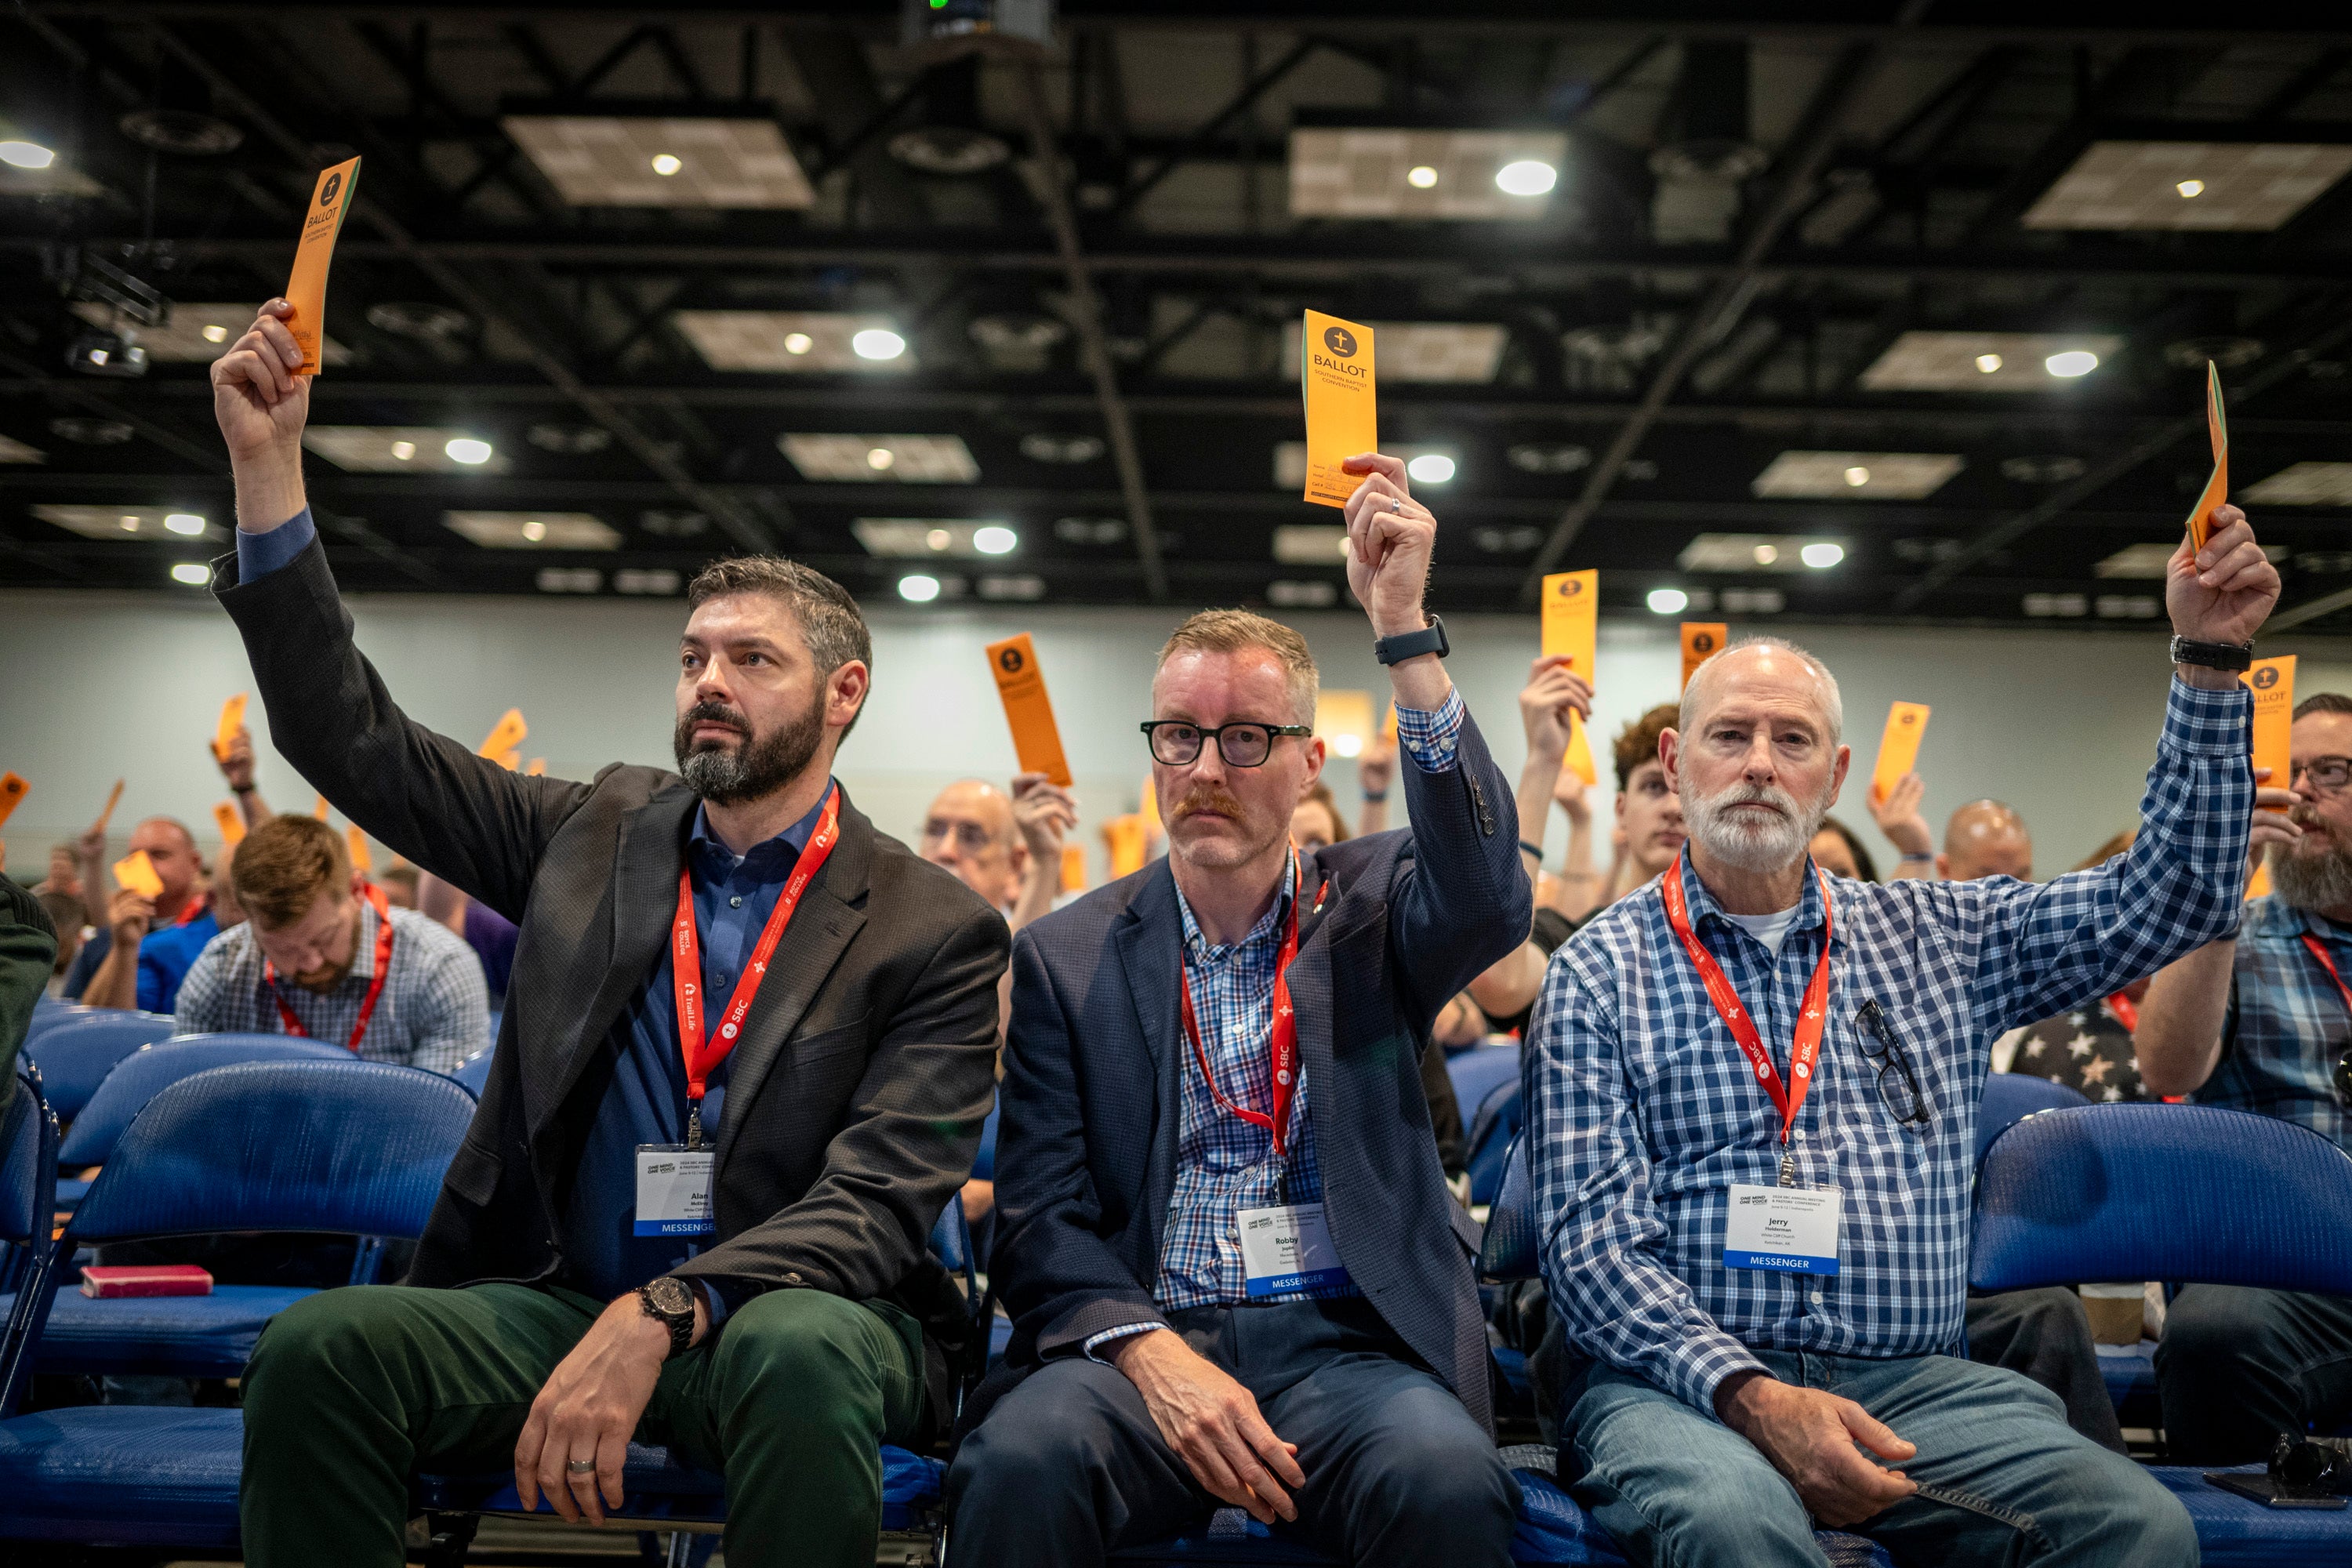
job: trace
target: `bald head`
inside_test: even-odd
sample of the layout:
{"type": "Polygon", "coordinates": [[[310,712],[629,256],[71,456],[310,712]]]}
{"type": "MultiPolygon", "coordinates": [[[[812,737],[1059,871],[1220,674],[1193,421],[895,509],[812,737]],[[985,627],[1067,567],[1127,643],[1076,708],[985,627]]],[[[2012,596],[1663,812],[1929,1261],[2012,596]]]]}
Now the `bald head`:
{"type": "Polygon", "coordinates": [[[1027,853],[1018,831],[1010,797],[992,785],[979,780],[961,780],[942,790],[926,812],[919,849],[923,858],[954,872],[968,886],[998,909],[1008,909],[1017,896],[1027,864],[1027,853]]]}
{"type": "Polygon", "coordinates": [[[1676,728],[1685,737],[1693,734],[1708,711],[1735,691],[1808,706],[1816,713],[1828,744],[1833,748],[1843,740],[1843,700],[1834,677],[1818,658],[1792,644],[1776,637],[1746,637],[1702,664],[1684,690],[1676,728]]]}
{"type": "Polygon", "coordinates": [[[1943,854],[1938,857],[1938,872],[1946,880],[1968,880],[1999,874],[2030,881],[2032,878],[2031,837],[2021,818],[2012,808],[1998,801],[1985,799],[1966,804],[1954,813],[1946,830],[1943,854]]]}
{"type": "Polygon", "coordinates": [[[145,852],[164,889],[157,901],[157,912],[167,919],[176,915],[197,889],[205,872],[192,836],[184,825],[171,817],[158,816],[143,820],[135,826],[129,840],[130,850],[145,852]]]}

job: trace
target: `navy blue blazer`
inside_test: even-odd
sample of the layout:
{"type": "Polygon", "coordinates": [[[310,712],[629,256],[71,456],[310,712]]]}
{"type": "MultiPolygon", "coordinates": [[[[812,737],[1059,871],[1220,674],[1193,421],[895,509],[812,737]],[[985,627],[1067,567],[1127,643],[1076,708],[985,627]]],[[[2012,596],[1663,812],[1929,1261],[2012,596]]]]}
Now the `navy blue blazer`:
{"type": "MultiPolygon", "coordinates": [[[[1474,724],[1465,721],[1456,769],[1434,776],[1401,762],[1412,826],[1338,844],[1306,860],[1303,897],[1329,883],[1319,914],[1301,910],[1300,950],[1289,972],[1330,1235],[1354,1281],[1398,1336],[1491,1428],[1487,1342],[1474,1277],[1479,1229],[1447,1193],[1418,1069],[1437,1012],[1469,982],[1528,937],[1533,907],[1510,790],[1474,724]]],[[[1101,889],[1024,929],[1016,939],[996,1173],[999,1220],[990,1273],[1015,1325],[1003,1377],[992,1379],[988,1403],[1047,1358],[1076,1353],[1101,1330],[1162,1318],[1152,1297],[1176,1164],[1184,1062],[1179,1012],[1181,916],[1165,860],[1101,889]]]]}

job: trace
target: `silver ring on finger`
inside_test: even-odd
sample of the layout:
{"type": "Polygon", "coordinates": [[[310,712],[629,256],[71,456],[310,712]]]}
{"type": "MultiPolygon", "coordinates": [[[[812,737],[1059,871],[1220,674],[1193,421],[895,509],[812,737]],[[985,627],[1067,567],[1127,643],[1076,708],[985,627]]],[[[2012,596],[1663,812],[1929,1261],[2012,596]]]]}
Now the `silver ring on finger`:
{"type": "Polygon", "coordinates": [[[567,1473],[575,1476],[593,1475],[596,1470],[596,1462],[593,1458],[588,1459],[575,1459],[568,1461],[566,1467],[567,1473]]]}
{"type": "Polygon", "coordinates": [[[1403,510],[1403,501],[1398,498],[1391,497],[1391,513],[1401,515],[1403,510]]]}

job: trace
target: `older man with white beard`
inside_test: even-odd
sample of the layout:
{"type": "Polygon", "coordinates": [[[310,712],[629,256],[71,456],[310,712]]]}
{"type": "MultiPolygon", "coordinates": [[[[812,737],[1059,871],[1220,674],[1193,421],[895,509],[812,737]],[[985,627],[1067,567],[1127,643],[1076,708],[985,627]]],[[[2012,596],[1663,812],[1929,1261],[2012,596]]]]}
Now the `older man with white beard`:
{"type": "MultiPolygon", "coordinates": [[[[2308,1128],[2352,1152],[2352,1050],[2347,1050],[2348,973],[2352,973],[2352,697],[2321,692],[2295,707],[2291,733],[2291,777],[2261,793],[2261,805],[2289,808],[2285,817],[2256,813],[2256,843],[2265,840],[2273,893],[2249,904],[2237,936],[2208,945],[2157,975],[2145,997],[2133,1042],[2148,1090],[2280,1118],[2308,1128]]],[[[2168,1443],[2184,1463],[2229,1464],[2265,1458],[2278,1433],[2331,1429],[2352,1415],[2352,1300],[2332,1296],[2217,1285],[2189,1285],[2173,1300],[2156,1362],[2168,1443]]]]}
{"type": "Polygon", "coordinates": [[[2101,868],[2044,882],[1832,883],[1806,851],[1849,770],[1836,681],[1816,658],[1776,639],[1736,646],[1700,668],[1659,749],[1689,827],[1685,855],[1663,879],[1600,915],[1554,960],[1530,1032],[1532,1158],[1539,1240],[1553,1300],[1582,1359],[1563,1394],[1562,1464],[1575,1492],[1637,1563],[1820,1565],[1814,1521],[1881,1540],[1900,1560],[1959,1563],[2194,1564],[2199,1548],[2185,1510],[2138,1467],[2070,1430],[2058,1398],[2012,1372],[1960,1360],[1975,1120],[1994,1037],[2106,993],[2235,926],[2254,786],[2248,764],[2250,697],[2235,678],[2279,582],[2234,509],[2201,552],[2178,551],[2167,582],[2177,668],[2134,848],[2101,868]]]}

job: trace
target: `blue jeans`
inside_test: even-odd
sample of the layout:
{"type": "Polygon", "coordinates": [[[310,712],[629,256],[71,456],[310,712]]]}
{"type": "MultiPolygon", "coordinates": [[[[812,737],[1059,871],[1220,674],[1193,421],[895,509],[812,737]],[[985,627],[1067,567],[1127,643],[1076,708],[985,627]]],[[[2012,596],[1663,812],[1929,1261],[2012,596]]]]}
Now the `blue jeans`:
{"type": "MultiPolygon", "coordinates": [[[[2185,1508],[2138,1466],[2072,1431],[2057,1397],[2017,1373],[1941,1355],[1878,1361],[1814,1353],[1760,1352],[1769,1376],[1852,1399],[1919,1450],[1902,1468],[1920,1491],[1860,1524],[1840,1527],[1885,1543],[1900,1563],[2195,1568],[2200,1548],[2185,1508]]],[[[1669,1568],[1769,1564],[1823,1568],[1827,1564],[1798,1493],[1767,1458],[1738,1434],[1643,1379],[1595,1365],[1570,1384],[1562,1432],[1563,1472],[1577,1477],[1570,1492],[1612,1534],[1634,1563],[1669,1568]]]]}

